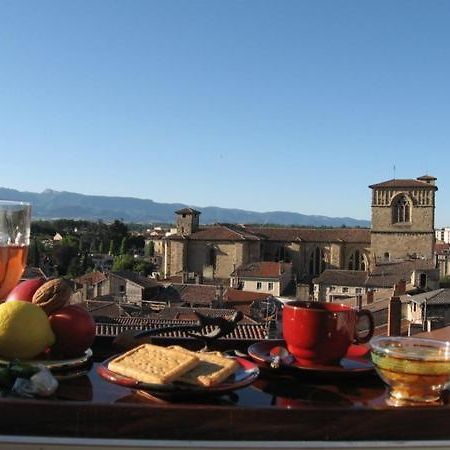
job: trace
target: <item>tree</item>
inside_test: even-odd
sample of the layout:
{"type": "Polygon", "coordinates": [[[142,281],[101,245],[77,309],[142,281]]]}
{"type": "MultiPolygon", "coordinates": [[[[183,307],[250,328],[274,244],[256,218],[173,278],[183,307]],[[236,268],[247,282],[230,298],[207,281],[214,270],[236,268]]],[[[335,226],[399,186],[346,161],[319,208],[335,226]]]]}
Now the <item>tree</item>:
{"type": "Polygon", "coordinates": [[[144,249],[145,247],[145,241],[144,237],[140,235],[138,236],[130,235],[132,236],[128,236],[128,248],[131,249],[135,250],[144,249]]]}
{"type": "Polygon", "coordinates": [[[114,240],[112,239],[110,240],[109,251],[109,255],[116,255],[117,251],[116,250],[116,245],[114,240]]]}
{"type": "Polygon", "coordinates": [[[114,258],[114,260],[112,268],[113,271],[133,271],[134,266],[135,262],[133,256],[131,255],[126,254],[124,255],[120,255],[114,258]]]}
{"type": "Polygon", "coordinates": [[[31,244],[29,249],[28,260],[28,265],[32,266],[33,267],[40,267],[40,252],[39,245],[36,238],[34,238],[31,244]]]}
{"type": "Polygon", "coordinates": [[[118,220],[115,220],[109,227],[110,238],[113,239],[118,242],[124,237],[128,235],[128,229],[126,225],[122,222],[118,220]]]}
{"type": "Polygon", "coordinates": [[[136,261],[133,267],[133,271],[134,271],[144,276],[147,276],[151,274],[154,270],[154,265],[148,261],[144,261],[140,260],[142,261],[136,261]]]}
{"type": "Polygon", "coordinates": [[[83,273],[84,273],[81,266],[79,257],[78,256],[74,256],[70,261],[70,262],[67,268],[66,275],[67,275],[71,278],[73,278],[77,277],[83,273]]]}
{"type": "Polygon", "coordinates": [[[125,235],[122,239],[120,249],[120,253],[121,255],[125,255],[127,253],[128,245],[128,240],[126,236],[125,235]]]}
{"type": "Polygon", "coordinates": [[[145,256],[149,257],[153,257],[154,255],[154,243],[153,241],[149,241],[146,246],[145,249],[145,256]]]}
{"type": "Polygon", "coordinates": [[[97,249],[97,239],[94,237],[91,241],[90,243],[89,250],[90,253],[96,253],[97,249]]]}
{"type": "Polygon", "coordinates": [[[72,245],[60,244],[55,246],[53,250],[53,260],[56,267],[57,273],[59,276],[63,276],[67,274],[72,258],[77,257],[77,248],[72,245]]]}

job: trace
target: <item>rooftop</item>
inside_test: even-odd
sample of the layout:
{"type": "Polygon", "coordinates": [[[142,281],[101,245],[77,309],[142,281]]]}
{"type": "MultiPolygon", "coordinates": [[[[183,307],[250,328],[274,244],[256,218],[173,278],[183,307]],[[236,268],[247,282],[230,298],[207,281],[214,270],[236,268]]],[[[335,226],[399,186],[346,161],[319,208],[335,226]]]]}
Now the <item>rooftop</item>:
{"type": "Polygon", "coordinates": [[[426,181],[436,180],[436,178],[428,176],[424,176],[417,179],[393,179],[383,182],[375,184],[368,186],[372,189],[377,188],[409,188],[413,187],[420,188],[424,188],[436,190],[439,188],[426,181]]]}
{"type": "Polygon", "coordinates": [[[232,275],[237,276],[243,278],[271,278],[278,279],[283,274],[287,272],[291,272],[292,267],[291,263],[280,262],[264,261],[260,261],[258,262],[254,262],[238,268],[234,271],[232,275]]]}
{"type": "Polygon", "coordinates": [[[450,305],[450,289],[446,288],[442,288],[444,289],[439,289],[415,295],[410,297],[411,301],[418,304],[423,304],[426,302],[427,305],[450,305]]]}

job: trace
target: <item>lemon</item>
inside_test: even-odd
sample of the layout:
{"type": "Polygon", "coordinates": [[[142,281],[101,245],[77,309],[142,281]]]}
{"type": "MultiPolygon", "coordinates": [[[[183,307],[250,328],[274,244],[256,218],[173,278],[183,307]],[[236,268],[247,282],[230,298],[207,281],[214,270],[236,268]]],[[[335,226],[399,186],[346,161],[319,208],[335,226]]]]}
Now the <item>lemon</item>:
{"type": "Polygon", "coordinates": [[[16,300],[0,304],[0,355],[7,358],[11,358],[30,359],[38,355],[45,350],[55,342],[55,337],[46,314],[39,306],[28,302],[16,300]]]}

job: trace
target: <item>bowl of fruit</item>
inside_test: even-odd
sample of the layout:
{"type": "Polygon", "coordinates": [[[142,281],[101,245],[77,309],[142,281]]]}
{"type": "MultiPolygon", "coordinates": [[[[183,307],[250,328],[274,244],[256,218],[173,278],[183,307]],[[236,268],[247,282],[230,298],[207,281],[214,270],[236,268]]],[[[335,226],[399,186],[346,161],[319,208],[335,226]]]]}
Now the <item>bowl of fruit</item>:
{"type": "Polygon", "coordinates": [[[389,396],[386,402],[393,406],[434,404],[442,402],[442,394],[450,382],[450,342],[410,337],[391,337],[382,336],[374,338],[370,341],[371,351],[371,358],[378,374],[389,387],[389,396]]]}
{"type": "Polygon", "coordinates": [[[95,322],[91,314],[84,307],[70,303],[72,295],[72,289],[65,279],[57,278],[52,280],[36,279],[27,280],[18,284],[10,293],[4,302],[0,304],[0,361],[17,359],[24,360],[57,360],[85,358],[87,350],[91,353],[90,348],[95,338],[95,322]]]}

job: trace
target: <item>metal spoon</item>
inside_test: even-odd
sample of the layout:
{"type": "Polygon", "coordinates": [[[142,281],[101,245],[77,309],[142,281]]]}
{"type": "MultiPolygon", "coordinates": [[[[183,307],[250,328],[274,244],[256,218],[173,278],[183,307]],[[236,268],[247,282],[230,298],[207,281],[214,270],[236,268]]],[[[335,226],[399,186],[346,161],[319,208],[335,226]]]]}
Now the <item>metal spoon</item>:
{"type": "Polygon", "coordinates": [[[294,358],[285,347],[281,346],[275,346],[270,350],[269,355],[271,358],[270,364],[271,368],[277,369],[281,367],[281,365],[289,365],[294,362],[294,358]]]}

